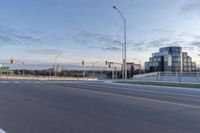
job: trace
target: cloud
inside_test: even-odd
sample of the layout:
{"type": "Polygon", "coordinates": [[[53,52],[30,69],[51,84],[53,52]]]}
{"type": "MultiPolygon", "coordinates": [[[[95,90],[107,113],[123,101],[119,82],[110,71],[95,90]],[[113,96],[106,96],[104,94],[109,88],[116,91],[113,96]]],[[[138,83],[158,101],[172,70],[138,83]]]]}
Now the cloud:
{"type": "Polygon", "coordinates": [[[163,29],[159,28],[161,29],[153,29],[151,32],[161,35],[159,34],[170,34],[174,32],[172,31],[167,29],[163,29]]]}
{"type": "Polygon", "coordinates": [[[109,35],[104,35],[97,33],[95,33],[84,31],[85,32],[81,32],[77,35],[73,37],[75,42],[80,44],[88,46],[90,48],[94,48],[104,50],[112,51],[116,51],[121,49],[121,46],[118,44],[113,42],[116,40],[111,36],[109,35]]]}
{"type": "Polygon", "coordinates": [[[112,51],[118,51],[122,49],[115,46],[108,46],[106,47],[102,47],[103,50],[112,51]]]}
{"type": "Polygon", "coordinates": [[[55,55],[61,53],[67,53],[67,51],[66,50],[56,49],[52,49],[46,48],[48,49],[26,49],[25,51],[29,53],[34,54],[48,55],[55,55]]]}
{"type": "Polygon", "coordinates": [[[131,50],[138,51],[143,51],[147,48],[143,47],[136,47],[131,50]]]}
{"type": "Polygon", "coordinates": [[[134,43],[133,47],[132,45],[132,50],[139,51],[144,51],[145,49],[158,48],[168,46],[180,46],[188,50],[189,50],[193,49],[190,47],[192,47],[191,45],[195,46],[199,46],[200,48],[200,44],[199,41],[194,41],[195,40],[194,38],[192,39],[193,41],[188,41],[184,40],[180,38],[170,39],[172,38],[159,38],[157,39],[153,39],[148,41],[142,40],[134,43]]]}
{"type": "Polygon", "coordinates": [[[132,50],[137,51],[142,51],[146,49],[146,47],[147,43],[143,40],[141,41],[137,41],[139,42],[132,43],[131,48],[132,46],[132,50]]]}
{"type": "Polygon", "coordinates": [[[193,0],[191,3],[191,1],[188,3],[184,4],[181,8],[179,12],[180,13],[188,15],[194,14],[192,15],[200,15],[200,1],[198,0],[193,0]]]}
{"type": "Polygon", "coordinates": [[[49,45],[53,44],[58,41],[61,41],[65,40],[61,37],[59,37],[55,34],[48,34],[41,31],[30,29],[26,29],[18,30],[6,27],[0,27],[0,44],[1,46],[6,45],[49,45]]]}
{"type": "Polygon", "coordinates": [[[186,44],[182,41],[175,41],[169,38],[160,38],[158,39],[154,39],[147,41],[143,40],[136,42],[132,45],[132,50],[137,51],[145,51],[143,50],[154,48],[152,49],[157,48],[168,46],[180,46],[184,44],[186,44]]]}
{"type": "MultiPolygon", "coordinates": [[[[149,39],[147,40],[143,39],[136,42],[132,42],[131,40],[127,41],[127,49],[129,50],[140,51],[140,52],[145,50],[148,49],[156,49],[161,47],[170,46],[180,46],[186,49],[191,51],[194,46],[197,48],[200,48],[200,36],[187,33],[180,33],[178,34],[171,36],[173,37],[168,37],[168,35],[166,35],[162,37],[157,37],[153,39],[149,39]]],[[[96,33],[88,32],[82,32],[73,38],[76,43],[79,43],[86,46],[90,48],[100,49],[104,51],[111,51],[115,52],[116,51],[120,51],[122,46],[121,45],[120,43],[114,43],[119,37],[117,39],[109,35],[104,35],[96,33]]],[[[154,32],[161,33],[173,33],[171,32],[166,30],[158,29],[159,30],[154,30],[154,32]]]]}
{"type": "Polygon", "coordinates": [[[183,50],[188,50],[193,51],[195,48],[191,46],[185,46],[181,48],[185,49],[183,50]]]}
{"type": "Polygon", "coordinates": [[[195,41],[190,43],[191,46],[195,46],[200,48],[200,42],[199,41],[195,41]]]}
{"type": "Polygon", "coordinates": [[[161,47],[167,45],[168,45],[171,40],[172,39],[166,38],[160,38],[162,39],[153,40],[148,43],[148,47],[161,47]]]}

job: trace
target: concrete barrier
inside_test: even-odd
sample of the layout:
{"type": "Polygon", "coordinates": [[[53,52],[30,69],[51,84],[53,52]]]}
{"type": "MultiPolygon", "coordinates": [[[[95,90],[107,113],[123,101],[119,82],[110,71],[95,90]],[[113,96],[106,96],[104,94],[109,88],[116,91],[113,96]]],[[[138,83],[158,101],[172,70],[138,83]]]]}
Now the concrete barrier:
{"type": "Polygon", "coordinates": [[[79,77],[56,77],[50,76],[52,77],[48,76],[26,76],[10,75],[2,75],[1,74],[0,79],[5,80],[76,80],[91,81],[95,81],[99,79],[95,78],[89,78],[85,77],[87,78],[79,77]]]}

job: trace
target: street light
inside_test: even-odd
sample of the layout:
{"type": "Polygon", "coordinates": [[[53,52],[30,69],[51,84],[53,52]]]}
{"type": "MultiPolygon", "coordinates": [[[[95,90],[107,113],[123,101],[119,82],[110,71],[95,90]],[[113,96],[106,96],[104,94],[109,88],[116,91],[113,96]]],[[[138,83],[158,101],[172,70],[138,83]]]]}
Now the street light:
{"type": "Polygon", "coordinates": [[[124,57],[123,63],[124,67],[122,68],[125,68],[125,81],[127,78],[127,70],[126,57],[126,20],[121,11],[115,6],[113,6],[113,10],[114,9],[119,13],[123,20],[124,24],[124,53],[125,59],[124,57]]]}
{"type": "Polygon", "coordinates": [[[56,55],[55,58],[55,78],[57,75],[57,58],[63,54],[64,53],[60,53],[56,55]]]}
{"type": "Polygon", "coordinates": [[[93,77],[94,79],[94,74],[95,64],[99,63],[98,62],[94,62],[92,63],[93,67],[93,77]]]}
{"type": "MultiPolygon", "coordinates": [[[[124,43],[123,43],[119,41],[114,41],[114,43],[118,43],[122,45],[122,64],[123,64],[123,53],[124,49],[123,50],[124,43]]],[[[124,69],[123,65],[122,66],[122,79],[124,79],[124,69]]]]}
{"type": "Polygon", "coordinates": [[[83,59],[81,63],[83,67],[83,76],[85,79],[85,61],[83,59]]]}

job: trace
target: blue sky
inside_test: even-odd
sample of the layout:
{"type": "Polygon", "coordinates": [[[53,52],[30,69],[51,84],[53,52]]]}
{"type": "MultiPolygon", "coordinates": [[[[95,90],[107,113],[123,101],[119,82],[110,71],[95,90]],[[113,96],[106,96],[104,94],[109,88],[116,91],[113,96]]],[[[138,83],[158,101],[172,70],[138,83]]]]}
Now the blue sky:
{"type": "Polygon", "coordinates": [[[105,60],[116,61],[121,61],[121,46],[113,42],[116,41],[123,41],[123,23],[118,13],[111,8],[114,4],[122,11],[127,20],[127,36],[128,44],[127,55],[128,61],[133,61],[133,57],[143,61],[147,61],[152,52],[158,51],[158,47],[174,45],[182,46],[184,51],[188,52],[192,56],[194,60],[199,62],[198,54],[200,54],[200,0],[14,0],[0,0],[0,60],[5,63],[11,58],[25,61],[28,64],[33,64],[54,63],[54,57],[59,53],[63,52],[64,54],[58,58],[58,62],[66,64],[80,64],[81,60],[85,60],[88,64],[98,61],[100,66],[105,60]]]}

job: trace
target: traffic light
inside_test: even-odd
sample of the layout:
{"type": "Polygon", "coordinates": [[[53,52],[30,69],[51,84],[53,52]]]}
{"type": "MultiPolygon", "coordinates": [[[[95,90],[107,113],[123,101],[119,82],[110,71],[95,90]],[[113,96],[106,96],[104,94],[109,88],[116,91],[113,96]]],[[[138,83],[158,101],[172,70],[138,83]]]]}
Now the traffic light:
{"type": "Polygon", "coordinates": [[[14,62],[14,60],[12,59],[10,59],[10,64],[13,64],[14,62]]]}
{"type": "Polygon", "coordinates": [[[84,61],[82,61],[82,66],[84,66],[84,61]]]}
{"type": "Polygon", "coordinates": [[[105,64],[106,65],[108,65],[108,61],[106,59],[105,64]]]}
{"type": "Polygon", "coordinates": [[[111,68],[111,64],[110,63],[108,67],[111,68]]]}

